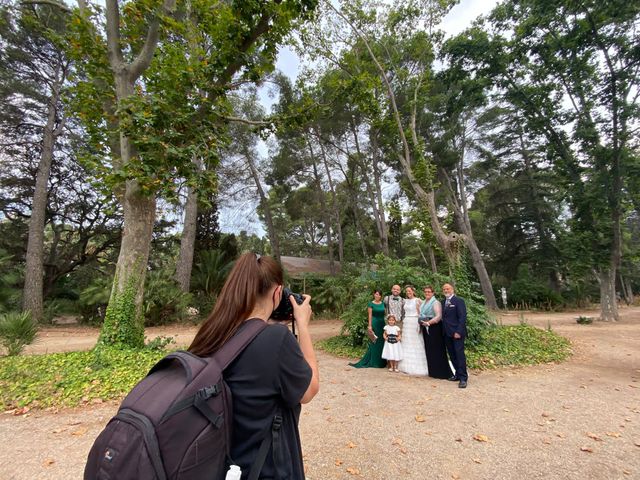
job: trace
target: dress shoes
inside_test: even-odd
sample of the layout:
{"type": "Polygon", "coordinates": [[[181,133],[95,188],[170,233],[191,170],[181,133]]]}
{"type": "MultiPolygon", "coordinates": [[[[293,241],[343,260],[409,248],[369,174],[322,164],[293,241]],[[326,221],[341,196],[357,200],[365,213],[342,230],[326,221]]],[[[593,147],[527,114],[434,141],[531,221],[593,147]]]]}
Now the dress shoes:
{"type": "Polygon", "coordinates": [[[463,380],[460,380],[458,387],[461,388],[466,388],[467,386],[467,381],[463,380]]]}
{"type": "Polygon", "coordinates": [[[454,375],[450,377],[449,376],[448,381],[459,381],[459,378],[456,376],[454,375]]]}

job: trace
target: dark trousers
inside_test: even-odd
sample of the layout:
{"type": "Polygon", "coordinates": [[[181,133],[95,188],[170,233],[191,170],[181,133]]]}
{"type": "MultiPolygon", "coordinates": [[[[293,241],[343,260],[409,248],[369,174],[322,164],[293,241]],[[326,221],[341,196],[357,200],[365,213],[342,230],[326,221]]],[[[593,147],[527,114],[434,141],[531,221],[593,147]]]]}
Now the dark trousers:
{"type": "Polygon", "coordinates": [[[468,377],[466,365],[466,358],[464,350],[464,338],[456,339],[445,334],[445,343],[449,357],[455,369],[455,375],[461,380],[467,381],[468,377]]]}

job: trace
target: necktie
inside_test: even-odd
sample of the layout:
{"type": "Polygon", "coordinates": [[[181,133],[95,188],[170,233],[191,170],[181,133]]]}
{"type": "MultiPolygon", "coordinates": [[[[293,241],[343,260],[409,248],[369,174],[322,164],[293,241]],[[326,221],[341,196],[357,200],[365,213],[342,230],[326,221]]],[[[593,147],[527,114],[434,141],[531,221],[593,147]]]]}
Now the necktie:
{"type": "Polygon", "coordinates": [[[447,298],[445,302],[445,307],[448,307],[450,303],[450,298],[447,298]]]}

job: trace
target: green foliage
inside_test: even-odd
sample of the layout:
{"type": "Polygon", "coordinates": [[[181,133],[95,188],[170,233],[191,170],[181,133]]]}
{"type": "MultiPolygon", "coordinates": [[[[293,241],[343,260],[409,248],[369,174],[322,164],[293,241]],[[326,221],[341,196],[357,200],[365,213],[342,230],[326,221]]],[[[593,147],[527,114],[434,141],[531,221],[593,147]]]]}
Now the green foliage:
{"type": "Polygon", "coordinates": [[[517,278],[512,282],[508,292],[508,303],[513,306],[526,309],[535,308],[550,309],[559,305],[562,303],[562,297],[538,279],[533,276],[529,265],[523,264],[519,266],[517,278]]]}
{"type": "Polygon", "coordinates": [[[37,325],[33,321],[29,312],[8,312],[0,315],[0,343],[6,350],[9,356],[19,355],[27,344],[31,344],[34,340],[37,334],[37,325]]]}
{"type": "Polygon", "coordinates": [[[116,287],[118,279],[114,278],[114,285],[106,311],[104,323],[98,340],[97,347],[102,348],[108,346],[114,346],[134,348],[141,348],[144,344],[144,320],[137,315],[136,298],[141,283],[133,276],[127,280],[120,292],[116,287]]]}
{"type": "Polygon", "coordinates": [[[354,346],[349,336],[338,335],[315,343],[315,347],[337,357],[353,359],[362,357],[366,351],[367,346],[361,345],[354,346]]]}
{"type": "Polygon", "coordinates": [[[233,262],[225,252],[221,250],[207,250],[199,253],[194,265],[191,282],[191,290],[195,292],[200,292],[215,298],[219,292],[223,285],[228,273],[233,265],[233,262]]]}
{"type": "Polygon", "coordinates": [[[145,325],[150,326],[167,324],[172,321],[179,320],[184,317],[186,309],[190,304],[193,297],[189,294],[182,292],[175,280],[173,271],[164,267],[163,269],[148,272],[147,277],[144,295],[143,306],[143,312],[145,325]]]}
{"type": "Polygon", "coordinates": [[[6,251],[0,249],[0,313],[12,309],[17,308],[20,302],[20,290],[18,286],[21,276],[18,271],[12,260],[12,256],[6,253],[6,251]]]}
{"type": "Polygon", "coordinates": [[[89,285],[81,293],[78,301],[78,305],[80,310],[81,318],[85,321],[92,324],[101,323],[104,319],[111,292],[113,285],[113,277],[106,275],[99,275],[94,278],[89,285]]]}
{"type": "MultiPolygon", "coordinates": [[[[506,366],[529,365],[563,361],[571,355],[570,343],[565,338],[561,337],[549,330],[542,330],[525,324],[515,326],[492,326],[483,330],[478,341],[475,345],[468,345],[466,349],[467,364],[469,368],[478,369],[489,369],[506,366]]],[[[347,336],[336,336],[316,343],[317,347],[335,356],[352,359],[362,357],[367,349],[366,345],[353,346],[351,339],[347,336]]]]}
{"type": "Polygon", "coordinates": [[[343,332],[348,333],[353,346],[366,344],[367,312],[367,304],[372,298],[372,291],[377,288],[382,290],[384,294],[388,293],[392,285],[397,284],[402,286],[413,285],[419,292],[424,286],[432,285],[437,293],[444,282],[451,282],[455,284],[456,294],[465,299],[468,315],[467,319],[468,341],[471,345],[478,341],[479,336],[483,329],[491,323],[482,298],[476,291],[463,264],[457,269],[452,278],[426,271],[416,267],[403,260],[393,260],[378,254],[375,260],[377,267],[375,271],[365,272],[358,276],[352,276],[348,279],[351,287],[346,293],[343,301],[347,307],[340,317],[344,321],[343,332]]]}
{"type": "Polygon", "coordinates": [[[312,295],[314,312],[326,316],[339,316],[347,306],[345,299],[348,295],[348,277],[342,276],[331,276],[323,279],[318,286],[309,290],[310,294],[312,295]]]}
{"type": "Polygon", "coordinates": [[[176,343],[175,338],[171,336],[158,336],[145,343],[145,349],[149,350],[158,351],[164,351],[168,346],[176,343]]]}
{"type": "Polygon", "coordinates": [[[481,335],[478,343],[470,348],[467,357],[469,367],[483,369],[514,365],[530,365],[542,363],[557,362],[563,361],[571,355],[571,346],[569,341],[549,330],[544,330],[525,324],[514,326],[493,326],[484,330],[481,335]]]}
{"type": "Polygon", "coordinates": [[[4,410],[26,406],[44,408],[52,406],[71,407],[85,404],[96,399],[103,401],[122,398],[148,371],[167,352],[148,349],[137,350],[127,349],[102,348],[95,351],[77,352],[11,357],[0,359],[0,409],[4,410]]]}
{"type": "Polygon", "coordinates": [[[580,317],[577,317],[576,322],[579,324],[592,324],[593,322],[593,317],[582,316],[578,316],[580,317]]]}

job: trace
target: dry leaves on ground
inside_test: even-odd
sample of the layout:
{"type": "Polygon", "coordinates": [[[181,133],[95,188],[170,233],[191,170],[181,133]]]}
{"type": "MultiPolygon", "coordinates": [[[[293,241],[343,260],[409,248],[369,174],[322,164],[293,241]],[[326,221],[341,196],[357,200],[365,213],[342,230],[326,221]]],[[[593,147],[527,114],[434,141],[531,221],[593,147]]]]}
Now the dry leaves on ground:
{"type": "Polygon", "coordinates": [[[479,442],[488,442],[490,438],[483,434],[475,434],[473,437],[473,439],[479,442]]]}

